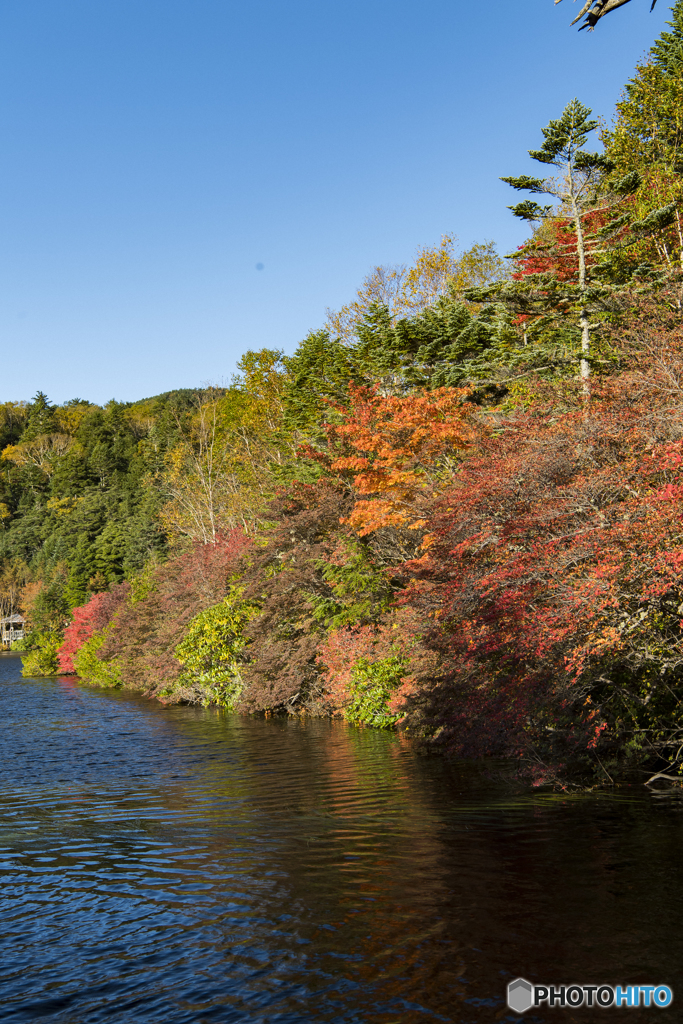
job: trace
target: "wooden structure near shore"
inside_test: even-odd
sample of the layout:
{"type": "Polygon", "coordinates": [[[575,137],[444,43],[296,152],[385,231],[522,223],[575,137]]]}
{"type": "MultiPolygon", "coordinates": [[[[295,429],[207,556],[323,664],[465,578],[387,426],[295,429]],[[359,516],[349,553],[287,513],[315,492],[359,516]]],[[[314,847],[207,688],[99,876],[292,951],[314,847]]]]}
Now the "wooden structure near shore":
{"type": "Polygon", "coordinates": [[[10,649],[15,640],[24,639],[25,621],[21,615],[15,613],[9,616],[0,618],[0,643],[5,650],[10,649]]]}

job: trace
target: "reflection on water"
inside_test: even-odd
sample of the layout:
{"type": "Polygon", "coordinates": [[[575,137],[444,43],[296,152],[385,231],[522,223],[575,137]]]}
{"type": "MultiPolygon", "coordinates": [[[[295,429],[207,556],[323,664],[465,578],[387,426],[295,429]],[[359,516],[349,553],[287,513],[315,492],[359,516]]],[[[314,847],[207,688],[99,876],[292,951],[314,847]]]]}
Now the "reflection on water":
{"type": "MultiPolygon", "coordinates": [[[[0,837],[0,1020],[92,1024],[101,1021],[176,1024],[212,1022],[362,1022],[366,1024],[514,1021],[503,1000],[507,981],[520,974],[537,983],[668,983],[675,989],[671,1009],[628,1010],[628,1019],[678,1020],[677,999],[683,1002],[683,836],[678,802],[641,793],[568,798],[525,793],[482,778],[475,770],[416,755],[407,739],[322,721],[251,720],[210,709],[166,708],[128,695],[92,691],[65,680],[22,680],[17,657],[1,657],[0,837]]],[[[607,1010],[546,1010],[525,1020],[603,1020],[607,1010]]]]}

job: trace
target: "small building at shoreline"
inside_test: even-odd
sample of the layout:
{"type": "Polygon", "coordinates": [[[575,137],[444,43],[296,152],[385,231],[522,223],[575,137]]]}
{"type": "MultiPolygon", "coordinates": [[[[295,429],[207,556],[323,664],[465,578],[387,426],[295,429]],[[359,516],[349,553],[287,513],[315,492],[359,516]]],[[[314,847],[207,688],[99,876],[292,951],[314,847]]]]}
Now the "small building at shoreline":
{"type": "Polygon", "coordinates": [[[0,642],[5,649],[10,648],[12,644],[15,640],[24,639],[25,619],[20,615],[15,613],[9,616],[0,618],[0,642]]]}

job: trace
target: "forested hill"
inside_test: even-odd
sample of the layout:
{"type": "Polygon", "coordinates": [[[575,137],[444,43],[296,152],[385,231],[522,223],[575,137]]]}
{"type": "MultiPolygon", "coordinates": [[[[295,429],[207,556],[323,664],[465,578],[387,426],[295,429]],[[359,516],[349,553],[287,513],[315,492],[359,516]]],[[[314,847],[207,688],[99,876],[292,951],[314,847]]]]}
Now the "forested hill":
{"type": "Polygon", "coordinates": [[[375,267],[351,302],[305,338],[290,358],[273,349],[245,353],[229,386],[172,392],[140,402],[95,406],[79,399],[54,407],[45,396],[0,406],[0,598],[5,613],[20,611],[27,617],[26,673],[76,672],[86,683],[127,686],[168,701],[212,702],[242,712],[340,715],[353,723],[409,729],[425,743],[461,756],[508,756],[536,781],[565,783],[573,774],[608,782],[625,770],[679,777],[683,739],[683,534],[681,527],[683,436],[683,0],[678,0],[671,25],[627,84],[613,122],[601,133],[591,111],[575,99],[534,139],[519,141],[538,164],[538,174],[503,178],[518,195],[510,209],[531,226],[528,243],[504,260],[487,241],[461,252],[452,236],[419,251],[414,266],[375,267]]]}
{"type": "Polygon", "coordinates": [[[193,407],[196,393],[188,390],[169,393],[137,403],[110,402],[103,409],[79,398],[56,407],[40,392],[30,404],[9,402],[0,406],[0,444],[2,448],[0,507],[3,528],[0,542],[6,605],[12,598],[7,591],[13,577],[26,581],[40,581],[44,591],[38,604],[49,620],[59,624],[70,608],[85,602],[87,594],[140,571],[150,558],[163,556],[168,544],[158,516],[163,503],[156,481],[169,451],[175,446],[193,407]]]}

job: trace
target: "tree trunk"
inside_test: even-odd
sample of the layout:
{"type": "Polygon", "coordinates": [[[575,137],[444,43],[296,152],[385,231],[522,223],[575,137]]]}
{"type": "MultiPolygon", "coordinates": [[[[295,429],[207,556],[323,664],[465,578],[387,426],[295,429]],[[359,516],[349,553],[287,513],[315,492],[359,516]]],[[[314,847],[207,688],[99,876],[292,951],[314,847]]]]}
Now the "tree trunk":
{"type": "Polygon", "coordinates": [[[581,329],[581,349],[580,372],[584,400],[590,396],[590,332],[588,312],[583,304],[586,290],[586,267],[584,238],[571,164],[570,163],[569,174],[570,198],[577,242],[577,252],[579,264],[579,283],[582,305],[579,315],[579,321],[581,329]]]}

